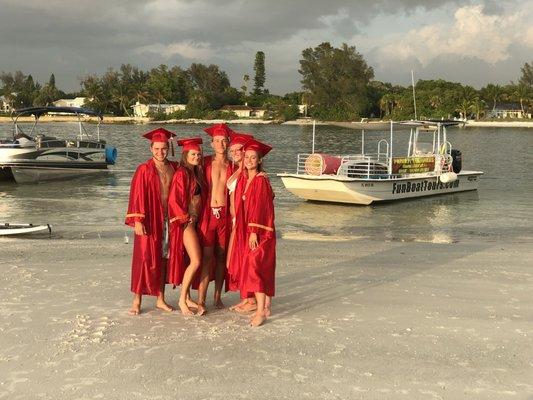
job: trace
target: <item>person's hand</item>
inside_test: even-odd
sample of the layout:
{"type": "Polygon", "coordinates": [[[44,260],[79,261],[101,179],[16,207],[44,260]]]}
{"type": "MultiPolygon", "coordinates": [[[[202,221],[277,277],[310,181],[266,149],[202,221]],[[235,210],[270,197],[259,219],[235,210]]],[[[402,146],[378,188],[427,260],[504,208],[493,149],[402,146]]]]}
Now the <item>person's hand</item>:
{"type": "Polygon", "coordinates": [[[134,230],[136,235],[142,236],[147,234],[143,223],[136,220],[134,230]]]}
{"type": "Polygon", "coordinates": [[[251,250],[255,250],[258,246],[258,241],[257,234],[255,233],[251,233],[249,237],[249,245],[251,250]]]}

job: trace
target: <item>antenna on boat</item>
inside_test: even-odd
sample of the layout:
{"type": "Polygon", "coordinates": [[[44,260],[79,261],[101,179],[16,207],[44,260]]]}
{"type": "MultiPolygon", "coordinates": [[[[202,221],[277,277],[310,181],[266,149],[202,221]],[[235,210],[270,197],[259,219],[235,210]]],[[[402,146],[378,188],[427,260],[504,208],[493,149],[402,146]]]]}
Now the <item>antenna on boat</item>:
{"type": "Polygon", "coordinates": [[[413,93],[414,111],[414,115],[416,121],[417,119],[417,111],[416,104],[415,87],[414,78],[414,74],[413,70],[411,70],[412,86],[413,93]]]}
{"type": "Polygon", "coordinates": [[[312,154],[316,153],[315,152],[315,128],[316,120],[313,120],[313,124],[312,137],[312,154]]]}

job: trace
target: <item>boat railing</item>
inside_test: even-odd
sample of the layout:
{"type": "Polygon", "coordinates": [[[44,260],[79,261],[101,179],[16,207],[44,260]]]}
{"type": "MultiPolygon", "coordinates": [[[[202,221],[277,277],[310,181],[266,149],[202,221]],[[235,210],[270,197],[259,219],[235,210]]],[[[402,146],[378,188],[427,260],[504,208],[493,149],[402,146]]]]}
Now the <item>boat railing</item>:
{"type": "MultiPolygon", "coordinates": [[[[383,179],[391,178],[388,172],[389,158],[386,154],[379,151],[376,153],[371,153],[356,155],[350,155],[342,157],[340,167],[337,173],[338,176],[345,176],[351,178],[383,179]]],[[[389,144],[385,141],[387,148],[389,144]]]]}
{"type": "Polygon", "coordinates": [[[297,169],[296,174],[301,175],[328,176],[340,176],[352,178],[386,179],[391,177],[388,173],[389,157],[382,153],[368,154],[344,155],[327,155],[316,153],[309,154],[305,153],[298,154],[297,169]]]}

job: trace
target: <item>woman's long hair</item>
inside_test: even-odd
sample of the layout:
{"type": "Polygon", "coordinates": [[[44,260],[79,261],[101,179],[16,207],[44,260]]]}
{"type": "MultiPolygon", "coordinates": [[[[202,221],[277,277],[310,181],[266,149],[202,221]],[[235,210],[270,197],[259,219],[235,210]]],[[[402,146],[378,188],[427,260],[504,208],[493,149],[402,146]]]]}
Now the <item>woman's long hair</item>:
{"type": "Polygon", "coordinates": [[[190,150],[186,150],[182,152],[180,164],[188,170],[194,177],[196,181],[201,188],[204,188],[206,185],[204,178],[203,169],[203,155],[201,155],[201,161],[199,165],[191,165],[187,160],[188,155],[190,150]]]}

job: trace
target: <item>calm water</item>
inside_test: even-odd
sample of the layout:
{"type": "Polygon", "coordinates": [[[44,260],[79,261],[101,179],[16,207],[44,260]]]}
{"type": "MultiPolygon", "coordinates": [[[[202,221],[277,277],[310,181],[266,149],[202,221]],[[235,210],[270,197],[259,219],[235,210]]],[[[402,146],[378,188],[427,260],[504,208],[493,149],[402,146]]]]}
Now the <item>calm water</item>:
{"type": "MultiPolygon", "coordinates": [[[[305,202],[286,192],[275,173],[295,170],[297,152],[310,152],[312,127],[244,125],[237,130],[251,133],[274,146],[274,150],[268,155],[266,166],[276,193],[277,229],[283,233],[304,237],[316,234],[367,237],[378,240],[413,240],[443,242],[476,240],[497,241],[531,241],[533,237],[531,218],[532,213],[533,181],[530,174],[533,170],[533,129],[482,128],[450,129],[447,138],[463,153],[463,168],[484,171],[478,191],[432,197],[372,206],[349,206],[305,202]]],[[[127,205],[130,180],[135,166],[150,157],[147,141],[141,138],[141,134],[154,127],[150,125],[103,125],[101,129],[101,136],[119,149],[119,159],[112,172],[95,177],[32,185],[22,185],[0,182],[0,222],[52,223],[56,235],[64,237],[91,237],[96,235],[121,241],[126,231],[123,220],[127,205]]],[[[360,150],[361,142],[359,132],[342,128],[318,126],[315,150],[326,153],[354,153],[360,150]]],[[[203,135],[201,125],[171,125],[166,127],[183,137],[203,135]]],[[[77,132],[77,124],[41,124],[41,131],[51,133],[77,132]]],[[[0,123],[0,137],[9,137],[12,125],[0,123]]],[[[405,149],[405,138],[393,143],[396,149],[405,149]]],[[[370,146],[371,139],[368,134],[366,142],[370,146]]],[[[204,145],[207,153],[211,149],[204,145]]]]}

